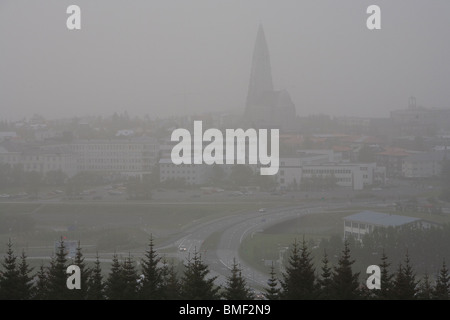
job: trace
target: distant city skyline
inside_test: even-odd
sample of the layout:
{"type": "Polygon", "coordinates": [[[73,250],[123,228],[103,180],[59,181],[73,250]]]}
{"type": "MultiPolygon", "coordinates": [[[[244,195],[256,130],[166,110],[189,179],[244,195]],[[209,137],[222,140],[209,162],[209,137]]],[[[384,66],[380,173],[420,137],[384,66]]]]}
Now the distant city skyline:
{"type": "Polygon", "coordinates": [[[49,119],[105,115],[127,111],[131,116],[163,117],[198,114],[207,112],[244,113],[250,76],[253,46],[258,26],[262,22],[269,47],[274,89],[288,91],[300,117],[316,114],[363,117],[389,117],[390,111],[407,108],[409,96],[416,96],[417,104],[429,108],[450,108],[450,44],[446,41],[450,23],[446,15],[450,10],[450,1],[438,0],[431,4],[423,1],[404,0],[395,2],[384,0],[376,1],[382,10],[382,30],[368,31],[365,22],[368,16],[365,11],[372,1],[310,1],[232,0],[222,3],[203,0],[175,1],[134,1],[132,5],[119,0],[77,1],[82,11],[82,31],[68,31],[65,26],[67,1],[42,1],[4,0],[0,5],[0,119],[13,121],[39,114],[49,119]]]}

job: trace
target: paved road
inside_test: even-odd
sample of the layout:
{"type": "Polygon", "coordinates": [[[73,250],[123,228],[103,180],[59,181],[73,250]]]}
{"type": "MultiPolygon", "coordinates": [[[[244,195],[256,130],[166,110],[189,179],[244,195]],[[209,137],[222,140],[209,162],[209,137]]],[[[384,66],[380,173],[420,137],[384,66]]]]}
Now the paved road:
{"type": "MultiPolygon", "coordinates": [[[[239,248],[243,240],[248,236],[255,232],[261,231],[275,224],[304,215],[323,211],[329,209],[339,209],[384,204],[380,201],[377,202],[364,200],[350,202],[344,199],[331,202],[316,201],[290,207],[281,206],[269,209],[265,212],[251,211],[243,211],[233,215],[223,217],[210,221],[196,224],[195,222],[179,233],[175,234],[168,240],[158,245],[156,249],[161,249],[173,247],[182,248],[186,248],[186,251],[179,251],[174,255],[185,262],[195,251],[201,250],[201,246],[208,237],[214,233],[220,233],[220,238],[216,249],[208,252],[201,252],[203,260],[209,265],[211,271],[211,275],[218,277],[215,283],[222,285],[226,283],[226,278],[231,274],[229,270],[235,258],[240,267],[249,284],[254,287],[258,287],[265,286],[268,276],[246,264],[239,256],[239,248]]],[[[32,257],[35,259],[44,259],[47,257],[32,257]]],[[[108,262],[112,260],[103,258],[102,261],[108,262]]],[[[86,257],[88,261],[94,260],[91,257],[86,257]]]]}
{"type": "MultiPolygon", "coordinates": [[[[242,242],[247,236],[251,236],[255,232],[261,231],[272,225],[307,214],[312,214],[330,209],[339,209],[366,206],[377,206],[380,204],[373,202],[362,201],[353,203],[345,202],[329,203],[325,204],[322,202],[305,204],[292,207],[284,207],[269,209],[265,213],[255,212],[243,212],[237,215],[225,217],[189,228],[184,234],[171,244],[180,247],[186,248],[186,251],[178,252],[177,257],[183,260],[188,259],[189,255],[193,254],[195,250],[199,251],[204,241],[212,234],[216,232],[220,232],[220,239],[217,248],[208,252],[201,252],[204,260],[209,266],[211,271],[211,275],[218,277],[215,283],[224,285],[226,282],[226,278],[230,273],[230,269],[234,258],[240,266],[243,274],[246,278],[249,284],[254,287],[266,286],[268,276],[245,263],[239,256],[239,248],[242,242]]],[[[159,247],[159,249],[169,247],[170,244],[159,247]]]]}

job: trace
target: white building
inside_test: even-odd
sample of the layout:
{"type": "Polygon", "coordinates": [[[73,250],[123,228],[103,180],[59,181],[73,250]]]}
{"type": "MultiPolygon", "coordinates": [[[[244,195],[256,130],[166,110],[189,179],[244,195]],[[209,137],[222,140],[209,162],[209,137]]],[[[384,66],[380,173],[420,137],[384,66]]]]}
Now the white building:
{"type": "Polygon", "coordinates": [[[279,169],[277,176],[277,180],[279,187],[283,189],[287,188],[291,188],[300,185],[302,176],[302,162],[300,158],[280,158],[279,169]]]}
{"type": "Polygon", "coordinates": [[[364,211],[359,213],[345,217],[344,218],[344,238],[351,236],[355,239],[362,240],[364,235],[372,232],[375,228],[380,227],[398,227],[414,223],[417,223],[423,221],[421,219],[417,218],[389,214],[370,211],[364,211]]]}
{"type": "Polygon", "coordinates": [[[362,190],[365,186],[369,186],[375,183],[379,183],[383,184],[385,181],[386,171],[384,167],[377,167],[376,163],[356,163],[342,162],[342,154],[333,152],[333,150],[299,150],[296,157],[280,158],[280,167],[277,176],[277,181],[280,188],[285,189],[291,188],[301,184],[302,180],[318,178],[320,179],[333,178],[338,186],[350,187],[356,190],[362,190]]]}
{"type": "Polygon", "coordinates": [[[157,162],[159,149],[157,139],[146,137],[138,137],[140,138],[124,139],[98,140],[84,140],[76,141],[68,145],[70,149],[76,156],[77,172],[88,171],[108,173],[117,173],[127,175],[140,175],[150,173],[153,167],[157,162]]]}
{"type": "Polygon", "coordinates": [[[45,174],[50,171],[61,171],[70,177],[81,171],[98,172],[110,174],[139,175],[151,173],[153,166],[157,163],[158,153],[158,144],[156,139],[149,138],[105,140],[84,140],[62,145],[37,145],[11,144],[0,147],[0,163],[7,163],[11,165],[22,165],[25,171],[35,171],[45,174]]]}
{"type": "Polygon", "coordinates": [[[337,185],[347,187],[351,187],[355,190],[362,190],[365,186],[369,186],[380,180],[384,180],[382,168],[377,168],[375,163],[339,163],[335,164],[330,164],[308,165],[302,167],[302,178],[312,178],[317,177],[319,178],[334,177],[337,185]]]}
{"type": "Polygon", "coordinates": [[[297,186],[301,183],[302,173],[302,167],[306,165],[319,164],[342,160],[341,159],[341,153],[334,153],[333,150],[297,150],[297,156],[293,157],[286,157],[280,158],[279,165],[279,170],[277,176],[277,180],[279,187],[283,189],[292,187],[297,186]]]}
{"type": "Polygon", "coordinates": [[[19,165],[23,167],[23,170],[27,172],[36,171],[42,174],[45,174],[51,171],[61,171],[70,177],[76,174],[76,160],[75,156],[67,147],[59,146],[47,146],[43,147],[23,148],[16,150],[8,150],[4,147],[0,147],[0,163],[5,163],[12,166],[19,165]]]}

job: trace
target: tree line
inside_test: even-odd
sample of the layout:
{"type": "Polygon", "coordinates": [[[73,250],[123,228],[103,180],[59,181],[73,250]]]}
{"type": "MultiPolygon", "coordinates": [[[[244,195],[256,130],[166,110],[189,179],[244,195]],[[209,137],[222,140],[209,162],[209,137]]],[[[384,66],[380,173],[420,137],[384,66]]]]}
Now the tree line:
{"type": "Polygon", "coordinates": [[[345,240],[343,248],[335,265],[331,265],[326,251],[324,251],[319,269],[314,266],[312,253],[304,239],[300,245],[295,241],[292,246],[285,270],[278,280],[273,265],[271,269],[266,298],[271,299],[308,300],[353,300],[357,299],[392,300],[410,300],[419,299],[427,300],[431,299],[448,300],[450,291],[450,276],[444,259],[438,274],[432,279],[427,273],[419,280],[410,259],[407,250],[403,259],[398,265],[395,271],[391,273],[391,263],[383,250],[379,263],[381,288],[379,289],[369,290],[366,285],[366,280],[369,275],[362,275],[358,272],[353,272],[355,260],[351,256],[349,240],[345,240]],[[364,282],[360,282],[359,278],[364,278],[364,282]]]}
{"type": "MultiPolygon", "coordinates": [[[[82,253],[82,248],[78,245],[74,258],[70,260],[62,239],[48,266],[41,265],[35,273],[28,263],[24,250],[19,257],[15,255],[12,242],[8,241],[6,253],[1,264],[0,275],[0,300],[7,300],[163,300],[213,300],[217,299],[234,300],[251,300],[257,298],[254,291],[249,286],[238,263],[234,260],[225,284],[220,286],[214,284],[217,277],[211,276],[209,268],[203,261],[200,253],[196,251],[185,262],[182,274],[176,271],[174,264],[159,256],[154,247],[153,239],[150,238],[148,246],[138,268],[137,263],[131,254],[120,260],[117,254],[113,255],[111,267],[108,274],[104,277],[98,253],[93,266],[88,266],[82,253]],[[79,266],[81,289],[68,290],[66,283],[68,276],[66,270],[69,265],[79,266]]],[[[369,299],[394,300],[431,299],[448,300],[450,291],[450,277],[444,260],[436,277],[425,276],[418,280],[407,251],[404,259],[396,268],[395,272],[391,273],[388,258],[383,251],[379,265],[381,272],[381,290],[369,290],[364,283],[359,282],[360,274],[353,271],[353,262],[348,241],[344,241],[344,246],[336,265],[331,265],[325,250],[319,269],[314,266],[312,254],[305,240],[300,243],[294,240],[285,269],[278,275],[273,264],[270,269],[270,276],[264,289],[264,298],[270,300],[338,300],[369,299]]]]}
{"type": "MultiPolygon", "coordinates": [[[[364,271],[367,266],[372,264],[380,258],[383,252],[389,257],[393,266],[397,266],[404,258],[405,252],[407,252],[418,274],[435,273],[441,268],[443,259],[450,259],[450,224],[445,224],[426,227],[418,223],[396,227],[390,227],[376,228],[371,232],[364,235],[360,240],[356,239],[350,235],[346,237],[349,243],[352,254],[356,261],[353,267],[359,271],[364,271]]],[[[317,246],[312,250],[316,264],[320,262],[320,257],[325,249],[330,254],[330,258],[335,264],[337,260],[334,256],[342,250],[342,245],[341,236],[336,235],[326,239],[321,239],[320,243],[315,242],[311,242],[310,247],[317,246]]]]}

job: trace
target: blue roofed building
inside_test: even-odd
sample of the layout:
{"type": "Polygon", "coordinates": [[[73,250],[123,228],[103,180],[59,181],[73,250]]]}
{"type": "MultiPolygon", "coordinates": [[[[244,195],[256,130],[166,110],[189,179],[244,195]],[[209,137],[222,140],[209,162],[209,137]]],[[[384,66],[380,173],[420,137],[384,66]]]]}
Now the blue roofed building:
{"type": "Polygon", "coordinates": [[[418,223],[422,224],[423,220],[419,218],[389,214],[371,211],[362,211],[362,212],[348,216],[344,217],[344,239],[352,235],[355,239],[362,240],[363,236],[371,232],[378,227],[399,227],[411,224],[418,223]]]}

